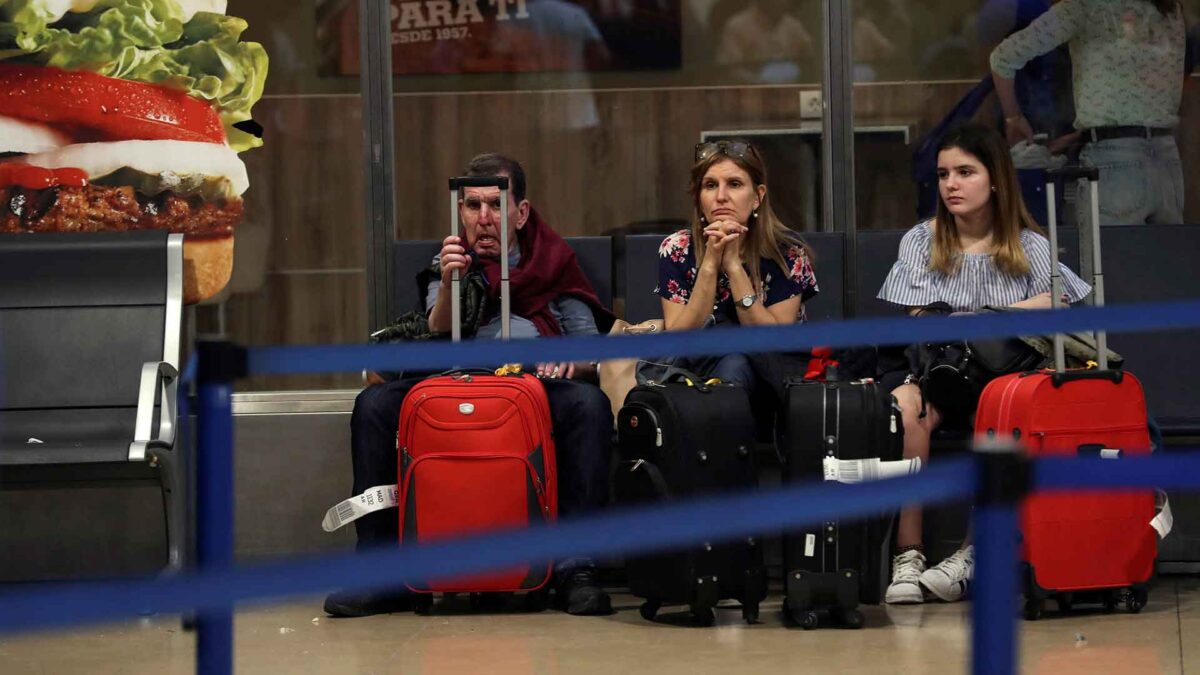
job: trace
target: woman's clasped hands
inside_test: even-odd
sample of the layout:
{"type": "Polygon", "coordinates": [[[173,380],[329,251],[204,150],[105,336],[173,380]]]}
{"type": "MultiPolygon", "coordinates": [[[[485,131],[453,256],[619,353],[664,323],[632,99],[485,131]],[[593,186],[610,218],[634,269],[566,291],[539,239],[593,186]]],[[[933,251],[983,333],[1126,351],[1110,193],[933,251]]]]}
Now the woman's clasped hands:
{"type": "Polygon", "coordinates": [[[746,226],[731,220],[717,220],[708,224],[704,229],[708,256],[705,260],[706,264],[710,261],[721,270],[728,270],[732,267],[741,267],[741,246],[742,236],[749,230],[746,226]]]}

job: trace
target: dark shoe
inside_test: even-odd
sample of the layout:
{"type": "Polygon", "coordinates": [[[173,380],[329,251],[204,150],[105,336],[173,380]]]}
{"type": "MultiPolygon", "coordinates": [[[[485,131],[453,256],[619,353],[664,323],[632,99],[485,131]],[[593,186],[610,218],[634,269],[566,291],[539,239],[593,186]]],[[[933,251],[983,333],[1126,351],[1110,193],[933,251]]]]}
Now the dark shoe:
{"type": "Polygon", "coordinates": [[[361,617],[384,613],[405,612],[412,610],[412,595],[406,591],[387,590],[379,591],[354,592],[350,591],[333,593],[326,597],[324,604],[324,612],[335,617],[361,617]]]}
{"type": "Polygon", "coordinates": [[[612,613],[610,596],[598,585],[595,569],[588,567],[581,567],[565,573],[559,583],[556,594],[559,607],[571,615],[606,615],[612,613]]]}

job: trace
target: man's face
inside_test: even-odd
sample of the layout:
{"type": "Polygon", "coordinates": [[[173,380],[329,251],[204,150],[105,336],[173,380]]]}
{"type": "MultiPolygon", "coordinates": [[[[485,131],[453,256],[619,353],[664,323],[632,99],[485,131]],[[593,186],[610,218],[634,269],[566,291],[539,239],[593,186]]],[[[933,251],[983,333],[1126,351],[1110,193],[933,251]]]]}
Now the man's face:
{"type": "MultiPolygon", "coordinates": [[[[483,188],[469,187],[463,189],[463,196],[460,202],[460,211],[466,247],[480,256],[499,259],[501,251],[500,244],[501,209],[500,190],[494,187],[483,188]]],[[[510,250],[517,245],[516,233],[523,227],[528,217],[529,207],[528,201],[524,200],[519,204],[515,202],[511,190],[508,199],[508,209],[509,223],[508,240],[510,250]]]]}

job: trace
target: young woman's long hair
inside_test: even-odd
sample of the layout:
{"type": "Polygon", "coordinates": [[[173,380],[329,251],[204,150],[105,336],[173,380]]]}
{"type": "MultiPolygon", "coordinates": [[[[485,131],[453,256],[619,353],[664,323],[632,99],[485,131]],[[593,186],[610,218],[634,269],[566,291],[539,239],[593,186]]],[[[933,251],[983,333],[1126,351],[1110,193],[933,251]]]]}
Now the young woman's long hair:
{"type": "MultiPolygon", "coordinates": [[[[1029,273],[1030,265],[1020,241],[1021,230],[1028,228],[1039,233],[1043,232],[1025,206],[1010,153],[1002,137],[992,129],[977,124],[967,124],[950,130],[939,145],[938,152],[952,148],[956,148],[978,159],[988,172],[994,191],[991,195],[994,261],[1001,271],[1011,276],[1019,276],[1029,273]]],[[[948,209],[939,191],[929,268],[950,275],[956,274],[961,258],[961,246],[953,214],[948,209]]]]}
{"type": "MultiPolygon", "coordinates": [[[[788,246],[802,247],[809,261],[813,261],[812,253],[799,234],[784,225],[771,208],[769,191],[761,199],[756,218],[753,214],[747,223],[748,233],[744,235],[740,249],[742,263],[747,265],[752,283],[758,293],[763,289],[759,261],[763,258],[773,260],[785,274],[792,272],[782,253],[788,246]]],[[[700,197],[704,177],[712,166],[724,160],[730,160],[748,174],[755,190],[767,183],[765,164],[756,148],[739,138],[731,143],[745,143],[747,152],[740,156],[717,152],[704,159],[697,161],[692,168],[689,190],[693,200],[694,210],[691,227],[691,238],[695,248],[697,268],[702,262],[705,254],[706,240],[703,234],[706,223],[701,220],[702,212],[700,197]]]]}

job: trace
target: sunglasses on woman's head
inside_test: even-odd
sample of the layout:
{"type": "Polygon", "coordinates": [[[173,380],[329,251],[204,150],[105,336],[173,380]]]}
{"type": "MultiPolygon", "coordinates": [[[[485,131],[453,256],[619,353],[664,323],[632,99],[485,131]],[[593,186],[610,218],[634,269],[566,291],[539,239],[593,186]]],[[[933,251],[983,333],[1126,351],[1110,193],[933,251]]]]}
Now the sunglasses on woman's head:
{"type": "Polygon", "coordinates": [[[695,147],[695,161],[699,162],[707,159],[717,154],[721,154],[740,159],[747,159],[751,151],[751,147],[749,143],[742,141],[723,141],[705,142],[698,143],[695,147]]]}

